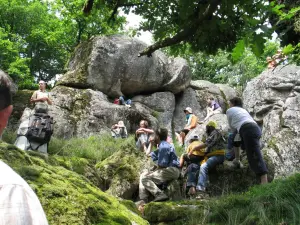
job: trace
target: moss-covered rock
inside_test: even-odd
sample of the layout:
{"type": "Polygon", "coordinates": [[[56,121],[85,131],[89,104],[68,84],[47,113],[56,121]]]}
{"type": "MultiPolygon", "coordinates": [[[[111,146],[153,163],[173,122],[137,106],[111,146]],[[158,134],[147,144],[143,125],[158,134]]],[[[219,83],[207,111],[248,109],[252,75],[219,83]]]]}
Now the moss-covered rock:
{"type": "Polygon", "coordinates": [[[137,214],[126,207],[117,199],[101,191],[88,180],[82,176],[61,166],[54,166],[49,164],[51,156],[47,157],[38,153],[26,152],[19,150],[14,146],[0,141],[0,159],[4,161],[20,174],[29,184],[37,194],[46,213],[49,224],[99,224],[149,224],[137,214]]]}
{"type": "MultiPolygon", "coordinates": [[[[191,222],[196,213],[198,218],[205,214],[206,203],[204,202],[194,200],[192,201],[170,202],[155,203],[153,202],[146,205],[144,212],[144,216],[149,222],[153,223],[166,224],[179,225],[184,224],[188,221],[191,222]]],[[[198,220],[195,224],[198,224],[198,220]]]]}
{"type": "Polygon", "coordinates": [[[100,175],[103,180],[103,184],[101,186],[102,190],[106,190],[109,194],[127,199],[135,199],[138,189],[139,182],[139,178],[141,173],[145,168],[149,168],[151,163],[151,159],[147,158],[144,153],[136,149],[133,143],[128,142],[126,146],[122,149],[118,151],[111,156],[96,165],[100,175]]]}

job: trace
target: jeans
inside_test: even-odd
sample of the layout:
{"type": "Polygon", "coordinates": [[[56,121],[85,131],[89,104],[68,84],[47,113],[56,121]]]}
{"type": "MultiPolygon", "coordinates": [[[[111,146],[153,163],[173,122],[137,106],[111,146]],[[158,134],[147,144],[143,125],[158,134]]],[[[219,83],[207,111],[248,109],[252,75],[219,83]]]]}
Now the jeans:
{"type": "Polygon", "coordinates": [[[123,96],[120,96],[119,99],[119,104],[121,105],[125,105],[125,100],[123,96]]]}
{"type": "Polygon", "coordinates": [[[191,163],[187,168],[187,182],[186,186],[189,187],[196,187],[197,179],[197,174],[199,170],[200,166],[199,164],[191,163]]]}
{"type": "Polygon", "coordinates": [[[248,162],[250,167],[255,173],[255,174],[260,176],[266,174],[267,174],[268,171],[260,150],[261,145],[260,143],[261,131],[259,127],[256,123],[248,123],[243,125],[242,125],[240,129],[240,133],[242,140],[242,144],[243,142],[242,148],[246,150],[248,162]]]}
{"type": "Polygon", "coordinates": [[[208,181],[209,177],[208,176],[209,169],[211,169],[215,167],[219,164],[222,164],[224,161],[224,156],[211,156],[205,163],[201,165],[199,174],[198,181],[196,188],[196,189],[201,191],[205,191],[208,181]]]}

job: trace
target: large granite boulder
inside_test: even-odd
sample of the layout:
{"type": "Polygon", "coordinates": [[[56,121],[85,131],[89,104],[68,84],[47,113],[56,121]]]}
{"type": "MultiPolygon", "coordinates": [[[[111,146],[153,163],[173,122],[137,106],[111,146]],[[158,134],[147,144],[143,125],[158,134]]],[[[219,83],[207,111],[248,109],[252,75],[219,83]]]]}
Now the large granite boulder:
{"type": "Polygon", "coordinates": [[[262,138],[265,147],[264,150],[271,158],[275,166],[275,175],[278,176],[288,175],[300,170],[300,155],[299,151],[300,145],[300,130],[299,126],[300,118],[300,67],[291,65],[287,66],[280,66],[273,70],[266,70],[259,76],[248,83],[243,95],[245,108],[250,112],[258,123],[262,125],[263,134],[262,138]]]}
{"type": "Polygon", "coordinates": [[[143,95],[136,96],[132,99],[135,106],[136,108],[138,103],[145,106],[143,107],[148,107],[148,112],[158,120],[159,126],[166,127],[170,132],[172,129],[172,121],[173,115],[175,108],[175,97],[173,93],[169,92],[157,92],[147,96],[143,95]]]}
{"type": "Polygon", "coordinates": [[[112,35],[110,36],[102,36],[95,37],[77,47],[68,64],[68,72],[60,79],[59,84],[69,86],[83,88],[90,88],[94,90],[98,90],[109,96],[113,97],[121,95],[132,95],[140,93],[152,93],[158,91],[170,91],[174,93],[178,93],[182,91],[189,85],[191,78],[191,73],[187,63],[183,58],[169,58],[160,51],[156,51],[151,57],[138,57],[140,51],[146,48],[146,44],[136,39],[120,35],[112,35]]]}
{"type": "Polygon", "coordinates": [[[68,138],[76,136],[86,137],[95,134],[99,134],[109,132],[112,125],[116,123],[120,120],[123,120],[127,128],[128,132],[134,133],[138,126],[140,120],[147,119],[152,127],[156,128],[158,123],[156,118],[151,115],[149,111],[142,111],[137,108],[131,108],[121,105],[117,105],[110,102],[106,95],[101,92],[88,89],[79,89],[58,85],[52,91],[53,104],[50,108],[49,112],[54,118],[55,123],[54,128],[54,135],[61,138],[68,138]]]}
{"type": "Polygon", "coordinates": [[[214,84],[208,81],[202,80],[196,80],[190,82],[190,87],[186,89],[183,93],[176,95],[176,105],[173,122],[175,131],[180,131],[184,126],[186,122],[185,117],[183,110],[187,107],[191,107],[193,109],[193,113],[199,118],[199,121],[203,120],[206,116],[207,112],[206,107],[207,109],[207,97],[213,96],[216,100],[221,106],[224,114],[228,107],[228,101],[232,98],[238,95],[237,91],[227,85],[223,84],[214,84]]]}
{"type": "MultiPolygon", "coordinates": [[[[227,85],[223,84],[214,84],[208,81],[204,80],[196,80],[191,82],[190,86],[196,91],[196,92],[198,100],[199,103],[201,108],[204,109],[208,106],[206,100],[211,96],[213,96],[223,109],[224,113],[228,107],[228,100],[238,95],[237,91],[227,85]]],[[[206,111],[205,114],[206,116],[206,111]]]]}

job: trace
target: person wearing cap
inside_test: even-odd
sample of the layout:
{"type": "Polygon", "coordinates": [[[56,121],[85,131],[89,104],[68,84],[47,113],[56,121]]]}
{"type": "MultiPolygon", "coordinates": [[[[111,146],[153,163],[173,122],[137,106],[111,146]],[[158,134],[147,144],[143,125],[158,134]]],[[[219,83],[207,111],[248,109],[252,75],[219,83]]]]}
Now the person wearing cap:
{"type": "Polygon", "coordinates": [[[178,140],[181,145],[184,145],[185,138],[188,133],[197,126],[198,119],[196,115],[193,114],[192,109],[191,107],[188,107],[184,109],[184,112],[186,116],[186,124],[183,130],[182,129],[179,135],[178,140]]]}
{"type": "Polygon", "coordinates": [[[267,175],[268,171],[260,150],[261,146],[260,144],[260,140],[262,133],[260,128],[251,116],[246,110],[242,108],[243,104],[242,100],[237,97],[231,98],[229,102],[230,107],[226,113],[230,129],[236,131],[240,135],[241,139],[241,148],[246,150],[247,157],[249,164],[250,168],[254,171],[256,175],[260,177],[261,184],[268,183],[267,175]]]}
{"type": "MultiPolygon", "coordinates": [[[[226,144],[221,133],[217,128],[217,124],[216,121],[209,121],[206,127],[206,132],[202,140],[202,143],[194,147],[192,151],[196,151],[205,148],[205,156],[201,163],[198,180],[197,184],[195,189],[195,176],[193,181],[192,177],[189,184],[191,187],[189,193],[193,195],[197,192],[197,198],[203,198],[207,195],[206,190],[207,185],[208,181],[208,174],[209,170],[213,169],[218,165],[223,163],[225,154],[226,144]]],[[[190,171],[190,174],[193,178],[193,171],[190,171]]],[[[189,177],[189,171],[188,173],[188,179],[189,177]]]]}
{"type": "Polygon", "coordinates": [[[190,140],[190,144],[188,146],[186,150],[186,153],[182,154],[180,158],[180,166],[178,167],[182,168],[184,164],[184,162],[187,162],[188,166],[190,163],[194,163],[199,164],[203,159],[204,153],[203,149],[195,150],[194,152],[194,147],[199,145],[203,142],[199,141],[199,137],[198,135],[194,135],[190,140]]]}
{"type": "Polygon", "coordinates": [[[127,130],[125,126],[123,121],[118,121],[118,123],[113,125],[111,129],[111,131],[112,137],[117,138],[127,138],[128,134],[127,135],[127,130]]]}
{"type": "Polygon", "coordinates": [[[112,137],[117,138],[127,138],[128,134],[127,135],[127,130],[125,126],[123,121],[118,121],[118,123],[113,125],[111,129],[112,135],[112,137]]]}
{"type": "MultiPolygon", "coordinates": [[[[22,177],[19,176],[15,171],[2,161],[0,159],[0,204],[1,202],[0,211],[0,224],[9,224],[44,225],[48,224],[45,214],[41,205],[35,193],[34,192],[22,177]]],[[[10,115],[13,109],[11,97],[11,89],[12,83],[10,79],[7,74],[0,70],[0,137],[6,125],[10,115]]]]}
{"type": "Polygon", "coordinates": [[[30,100],[31,103],[35,103],[35,112],[39,113],[47,113],[48,111],[48,105],[52,105],[52,102],[50,98],[50,94],[46,91],[46,82],[41,80],[40,82],[39,80],[39,90],[35,91],[34,92],[30,100]]]}

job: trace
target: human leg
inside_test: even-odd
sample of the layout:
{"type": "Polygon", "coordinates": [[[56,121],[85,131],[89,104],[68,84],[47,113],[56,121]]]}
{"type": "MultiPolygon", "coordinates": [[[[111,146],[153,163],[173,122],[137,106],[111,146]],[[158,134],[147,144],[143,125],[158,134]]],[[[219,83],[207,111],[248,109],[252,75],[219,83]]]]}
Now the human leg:
{"type": "Polygon", "coordinates": [[[199,191],[206,191],[207,184],[208,180],[208,171],[211,169],[224,162],[224,156],[211,156],[206,162],[201,165],[199,174],[198,181],[196,189],[199,191]]]}
{"type": "Polygon", "coordinates": [[[266,183],[267,181],[267,173],[268,171],[260,150],[260,143],[261,131],[257,124],[252,123],[254,124],[246,124],[241,127],[240,132],[244,148],[245,148],[250,168],[261,178],[261,184],[266,183]]]}
{"type": "Polygon", "coordinates": [[[148,191],[154,196],[158,196],[162,191],[156,186],[164,182],[176,179],[178,179],[180,173],[178,168],[172,167],[167,167],[169,168],[165,168],[159,169],[143,177],[142,176],[141,183],[142,183],[144,188],[148,191]]]}

